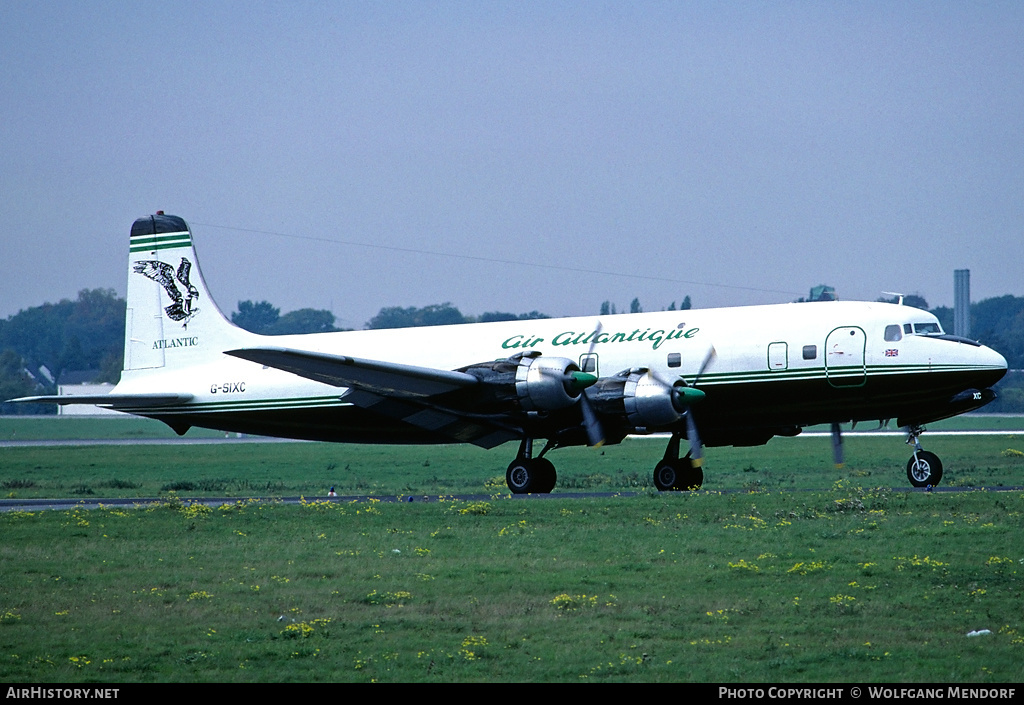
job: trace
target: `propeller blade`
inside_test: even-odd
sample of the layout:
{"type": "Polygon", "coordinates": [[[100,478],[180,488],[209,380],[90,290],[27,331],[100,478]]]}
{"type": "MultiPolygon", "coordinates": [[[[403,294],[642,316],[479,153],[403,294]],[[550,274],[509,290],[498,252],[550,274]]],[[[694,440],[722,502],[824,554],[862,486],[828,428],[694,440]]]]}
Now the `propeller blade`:
{"type": "Polygon", "coordinates": [[[710,346],[700,366],[692,384],[688,386],[685,382],[672,384],[668,382],[653,370],[648,370],[651,375],[667,388],[671,389],[673,397],[673,404],[680,412],[685,411],[687,427],[687,436],[690,446],[688,455],[694,468],[701,467],[703,460],[703,445],[699,435],[693,411],[693,405],[698,403],[705,399],[706,393],[695,387],[709,365],[717,356],[714,346],[710,346]]]}
{"type": "Polygon", "coordinates": [[[692,385],[679,388],[677,392],[686,405],[687,433],[690,449],[689,453],[692,467],[697,468],[702,467],[703,457],[703,445],[701,441],[694,416],[692,404],[705,398],[704,392],[695,388],[708,367],[717,356],[715,348],[711,345],[702,362],[695,377],[692,385]]]}
{"type": "Polygon", "coordinates": [[[595,348],[597,343],[598,338],[603,329],[603,323],[598,319],[591,341],[590,346],[588,350],[587,355],[593,354],[595,348]]]}
{"type": "Polygon", "coordinates": [[[709,347],[709,348],[695,378],[692,386],[696,386],[711,362],[717,357],[717,353],[713,345],[709,347]]]}
{"type": "Polygon", "coordinates": [[[588,440],[588,446],[593,447],[599,447],[603,446],[605,439],[603,427],[595,412],[591,406],[588,398],[584,392],[580,399],[581,409],[588,440]]]}
{"type": "Polygon", "coordinates": [[[843,440],[840,425],[837,421],[831,424],[831,434],[834,462],[837,469],[843,467],[844,463],[844,457],[843,440]]]}
{"type": "Polygon", "coordinates": [[[687,433],[690,449],[689,455],[692,467],[696,468],[701,467],[703,455],[703,446],[699,436],[693,413],[692,407],[687,409],[686,415],[687,421],[687,433]]]}
{"type": "MultiPolygon", "coordinates": [[[[580,396],[581,409],[589,447],[602,447],[605,441],[603,427],[596,413],[590,404],[589,399],[584,391],[580,396]]],[[[594,384],[598,381],[598,377],[588,373],[580,372],[574,374],[580,378],[580,384],[584,384],[581,391],[594,384]]],[[[603,329],[603,323],[598,319],[587,354],[588,357],[593,354],[599,335],[603,329]]]]}

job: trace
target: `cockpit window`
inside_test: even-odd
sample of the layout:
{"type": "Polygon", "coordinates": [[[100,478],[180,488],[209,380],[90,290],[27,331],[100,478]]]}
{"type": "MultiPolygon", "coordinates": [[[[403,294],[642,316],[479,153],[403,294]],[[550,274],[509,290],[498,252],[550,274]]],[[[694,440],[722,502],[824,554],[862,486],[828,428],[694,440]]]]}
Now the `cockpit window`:
{"type": "Polygon", "coordinates": [[[884,333],[884,340],[886,341],[893,342],[900,341],[902,337],[901,326],[896,324],[886,326],[884,333]]]}
{"type": "Polygon", "coordinates": [[[927,323],[914,323],[914,332],[918,335],[942,335],[942,330],[938,323],[932,322],[927,323]]]}

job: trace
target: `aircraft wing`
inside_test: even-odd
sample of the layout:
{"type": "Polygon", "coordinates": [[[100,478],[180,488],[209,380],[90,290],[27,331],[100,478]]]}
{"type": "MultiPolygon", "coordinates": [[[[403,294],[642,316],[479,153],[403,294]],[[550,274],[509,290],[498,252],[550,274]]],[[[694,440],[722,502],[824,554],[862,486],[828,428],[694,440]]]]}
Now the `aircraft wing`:
{"type": "Polygon", "coordinates": [[[475,414],[470,410],[451,407],[437,399],[442,395],[480,385],[479,378],[463,372],[414,366],[296,349],[273,347],[231,349],[226,354],[292,373],[305,378],[348,389],[342,397],[352,404],[439,434],[453,440],[472,443],[481,447],[489,448],[519,437],[522,430],[511,425],[504,416],[475,414]]]}
{"type": "Polygon", "coordinates": [[[89,395],[52,395],[24,397],[8,400],[13,403],[52,403],[60,405],[83,404],[106,406],[116,409],[127,408],[133,409],[163,406],[187,402],[193,399],[193,394],[163,393],[151,393],[149,394],[111,394],[89,395]]]}
{"type": "Polygon", "coordinates": [[[476,385],[480,382],[476,377],[462,372],[420,367],[288,348],[263,347],[229,350],[226,354],[292,373],[302,377],[339,387],[346,387],[394,398],[426,398],[476,385]]]}

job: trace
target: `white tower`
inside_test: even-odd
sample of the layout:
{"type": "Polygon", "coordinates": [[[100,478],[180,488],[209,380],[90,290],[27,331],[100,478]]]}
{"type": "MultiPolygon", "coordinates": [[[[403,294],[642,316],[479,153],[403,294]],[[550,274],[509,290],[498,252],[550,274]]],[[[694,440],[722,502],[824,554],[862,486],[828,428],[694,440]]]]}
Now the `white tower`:
{"type": "Polygon", "coordinates": [[[970,321],[971,317],[970,306],[970,271],[966,269],[954,270],[954,334],[966,338],[970,337],[970,321]]]}

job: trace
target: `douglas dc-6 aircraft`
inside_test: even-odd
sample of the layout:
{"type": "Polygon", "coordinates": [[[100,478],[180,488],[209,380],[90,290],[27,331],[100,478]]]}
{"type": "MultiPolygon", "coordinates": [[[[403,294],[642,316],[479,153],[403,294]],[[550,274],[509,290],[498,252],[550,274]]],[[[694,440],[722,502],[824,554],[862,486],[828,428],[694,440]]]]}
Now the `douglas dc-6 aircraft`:
{"type": "Polygon", "coordinates": [[[163,421],[181,435],[193,426],[262,435],[339,442],[423,444],[465,442],[488,448],[519,440],[519,450],[505,475],[512,493],[548,493],[555,487],[557,473],[545,453],[558,447],[617,443],[630,434],[670,433],[665,456],[654,468],[654,483],[660,491],[701,487],[703,446],[761,446],[774,436],[795,436],[808,425],[831,424],[836,463],[842,463],[840,423],[897,420],[915,448],[906,470],[913,486],[937,485],[943,472],[939,458],[919,445],[923,424],[980,408],[996,397],[991,388],[1007,371],[1004,356],[973,341],[944,334],[934,315],[904,305],[837,301],[399,329],[278,336],[254,335],[231,324],[213,302],[199,270],[190,230],[182,218],[159,213],[136,220],[131,229],[124,362],[120,382],[109,395],[27,397],[15,401],[94,404],[163,421]],[[540,453],[534,454],[534,441],[547,441],[540,453]],[[683,439],[689,451],[679,457],[683,439]]]}

